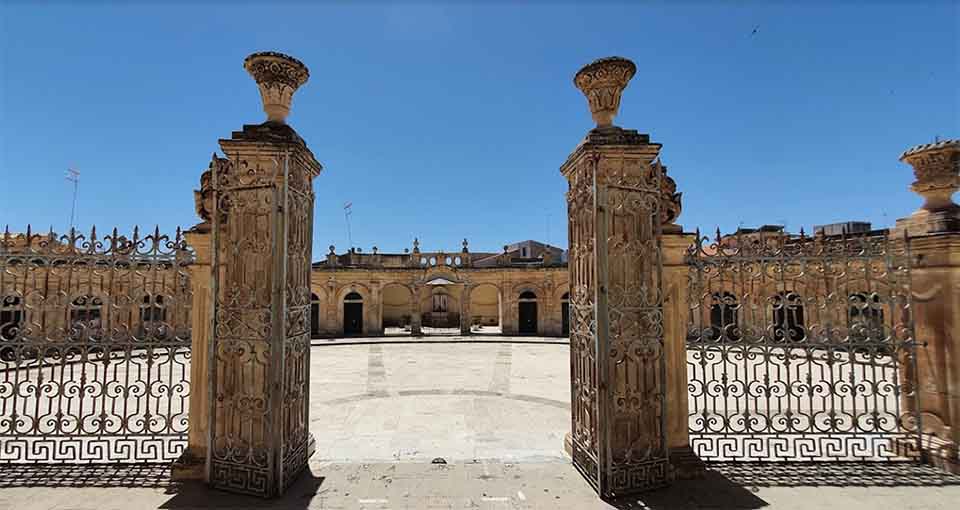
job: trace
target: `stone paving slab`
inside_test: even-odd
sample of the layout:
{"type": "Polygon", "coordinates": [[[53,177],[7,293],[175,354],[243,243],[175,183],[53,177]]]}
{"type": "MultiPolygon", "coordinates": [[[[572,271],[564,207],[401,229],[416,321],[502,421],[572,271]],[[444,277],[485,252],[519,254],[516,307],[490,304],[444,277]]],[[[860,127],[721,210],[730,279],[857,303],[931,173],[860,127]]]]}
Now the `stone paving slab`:
{"type": "MultiPolygon", "coordinates": [[[[483,510],[524,509],[777,509],[952,509],[960,499],[960,478],[918,466],[904,466],[888,471],[884,467],[859,465],[829,466],[826,478],[816,466],[803,468],[754,465],[750,468],[723,466],[710,470],[704,480],[677,482],[671,487],[609,503],[600,500],[567,462],[518,463],[484,462],[443,465],[407,462],[359,464],[313,462],[309,473],[301,477],[282,498],[270,500],[235,495],[208,489],[199,483],[170,483],[159,470],[153,478],[137,472],[135,485],[127,487],[62,487],[70,477],[55,477],[48,471],[33,481],[27,471],[18,472],[18,483],[0,476],[0,510],[257,509],[324,509],[329,510],[400,509],[409,510],[472,509],[483,510]]],[[[114,485],[124,478],[122,472],[114,470],[114,485]]]]}

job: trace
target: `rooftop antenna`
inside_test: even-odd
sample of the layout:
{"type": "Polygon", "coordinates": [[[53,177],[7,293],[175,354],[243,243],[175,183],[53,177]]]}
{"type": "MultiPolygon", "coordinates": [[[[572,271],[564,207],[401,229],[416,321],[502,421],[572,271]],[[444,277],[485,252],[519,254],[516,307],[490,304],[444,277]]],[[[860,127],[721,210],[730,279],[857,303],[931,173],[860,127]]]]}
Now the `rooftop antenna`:
{"type": "Polygon", "coordinates": [[[77,199],[78,195],[78,188],[80,176],[80,172],[73,168],[67,168],[65,179],[73,183],[73,190],[72,203],[69,226],[72,230],[75,227],[77,199]]]}
{"type": "Polygon", "coordinates": [[[352,235],[350,223],[350,217],[352,214],[352,202],[346,202],[343,207],[344,211],[345,218],[347,231],[348,235],[349,247],[353,249],[352,235]]]}

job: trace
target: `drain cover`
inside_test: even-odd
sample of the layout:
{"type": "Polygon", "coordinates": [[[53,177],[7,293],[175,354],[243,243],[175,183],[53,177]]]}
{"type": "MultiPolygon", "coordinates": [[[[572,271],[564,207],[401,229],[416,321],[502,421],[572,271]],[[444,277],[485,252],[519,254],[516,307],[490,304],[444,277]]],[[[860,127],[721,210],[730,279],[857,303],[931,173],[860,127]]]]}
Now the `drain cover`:
{"type": "Polygon", "coordinates": [[[435,458],[430,462],[433,464],[447,464],[446,460],[444,458],[438,457],[436,458],[435,458]]]}

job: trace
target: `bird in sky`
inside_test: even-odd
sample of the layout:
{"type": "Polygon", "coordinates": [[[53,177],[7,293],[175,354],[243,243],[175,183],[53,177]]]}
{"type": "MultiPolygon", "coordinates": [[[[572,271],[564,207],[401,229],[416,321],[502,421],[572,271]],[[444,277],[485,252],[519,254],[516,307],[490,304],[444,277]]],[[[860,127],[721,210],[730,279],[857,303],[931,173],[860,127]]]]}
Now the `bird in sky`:
{"type": "Polygon", "coordinates": [[[756,25],[753,29],[751,33],[751,36],[755,36],[758,33],[759,29],[759,25],[756,25]]]}

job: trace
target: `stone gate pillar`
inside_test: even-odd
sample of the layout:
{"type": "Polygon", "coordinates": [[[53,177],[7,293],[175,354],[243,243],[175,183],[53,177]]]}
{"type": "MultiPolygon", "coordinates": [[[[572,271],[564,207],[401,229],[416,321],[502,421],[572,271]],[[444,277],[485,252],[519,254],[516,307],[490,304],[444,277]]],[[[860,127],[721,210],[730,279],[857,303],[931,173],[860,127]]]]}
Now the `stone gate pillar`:
{"type": "Polygon", "coordinates": [[[471,291],[473,287],[468,284],[464,284],[461,297],[460,316],[460,334],[466,336],[471,334],[471,318],[472,314],[471,305],[471,291]]]}
{"type": "Polygon", "coordinates": [[[916,391],[904,391],[903,404],[905,412],[917,408],[922,429],[923,452],[927,460],[953,472],[960,472],[958,449],[960,442],[960,207],[951,198],[960,186],[960,140],[947,140],[914,147],[903,153],[900,159],[913,167],[916,180],[910,188],[926,200],[920,209],[907,218],[899,219],[891,235],[901,239],[905,230],[908,237],[911,256],[912,310],[916,339],[919,343],[916,353],[916,391]]]}
{"type": "Polygon", "coordinates": [[[322,168],[301,138],[285,123],[294,91],[308,80],[308,70],[300,61],[281,54],[268,52],[250,55],[243,64],[259,86],[267,121],[258,125],[247,125],[219,143],[226,158],[213,157],[211,180],[213,195],[212,226],[212,266],[221,270],[212,272],[213,321],[209,361],[210,397],[206,467],[206,481],[216,488],[268,497],[282,493],[306,467],[314,445],[309,431],[310,285],[313,199],[312,180],[322,168]]]}
{"type": "Polygon", "coordinates": [[[656,163],[661,144],[651,143],[647,135],[613,126],[622,91],[637,70],[633,62],[615,57],[596,61],[579,70],[573,82],[586,96],[597,127],[589,132],[560,169],[569,182],[568,201],[571,334],[570,338],[572,407],[571,453],[574,465],[603,498],[611,498],[666,485],[670,481],[669,450],[667,445],[661,238],[661,167],[656,163]]]}

